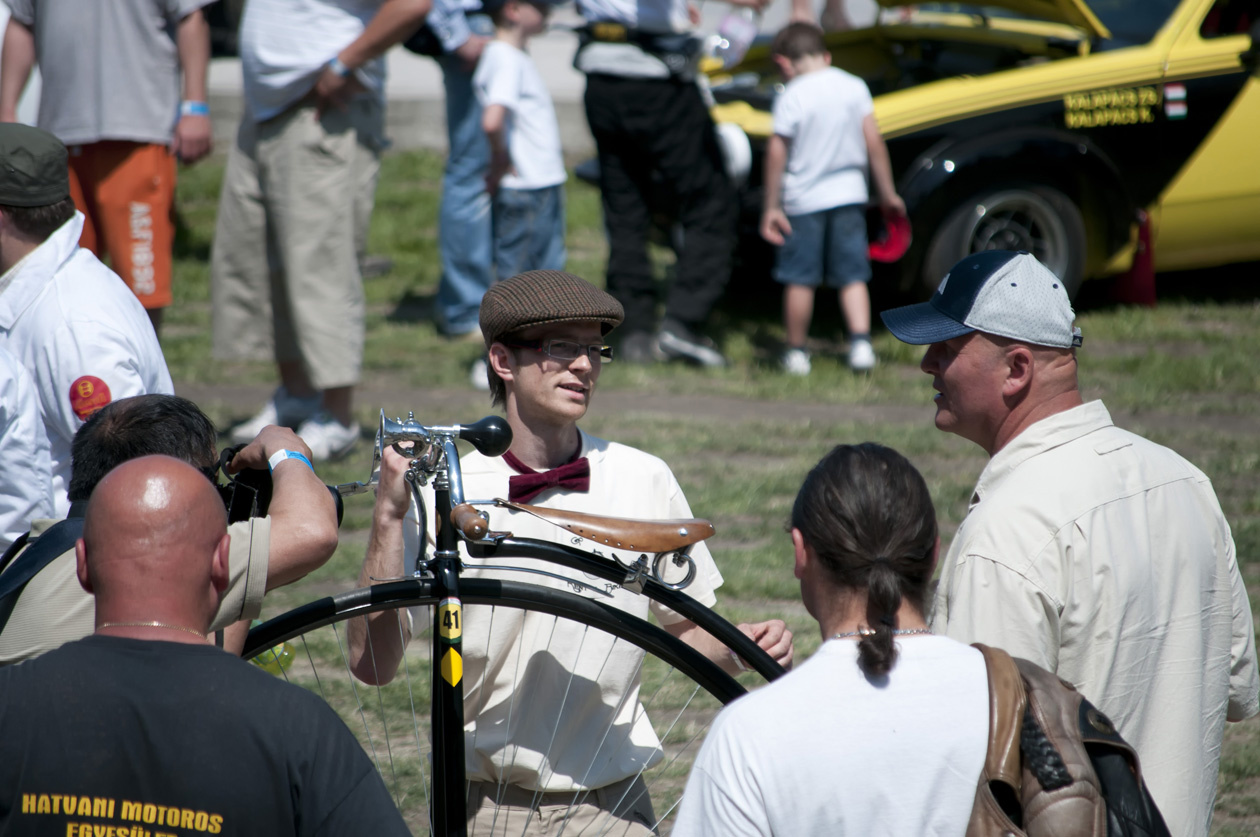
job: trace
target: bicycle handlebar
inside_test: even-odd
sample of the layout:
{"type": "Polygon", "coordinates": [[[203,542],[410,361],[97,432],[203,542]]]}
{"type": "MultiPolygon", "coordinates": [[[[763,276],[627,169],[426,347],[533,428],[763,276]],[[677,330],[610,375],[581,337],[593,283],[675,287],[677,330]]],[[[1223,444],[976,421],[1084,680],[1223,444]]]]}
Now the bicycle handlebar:
{"type": "MultiPolygon", "coordinates": [[[[387,446],[410,460],[407,475],[421,518],[421,531],[427,531],[426,510],[418,488],[431,482],[441,501],[439,510],[450,510],[439,526],[439,550],[453,550],[456,539],[470,544],[492,544],[514,536],[509,532],[490,532],[488,516],[465,500],[456,438],[466,440],[486,457],[500,456],[509,449],[513,436],[509,424],[499,416],[489,416],[469,425],[425,426],[416,421],[412,412],[406,419],[389,420],[381,410],[372,470],[367,482],[347,483],[336,487],[341,495],[365,492],[379,483],[380,464],[387,446]],[[448,522],[455,533],[454,537],[442,534],[448,522]]],[[[716,529],[708,520],[696,519],[662,521],[638,520],[584,514],[498,500],[477,502],[495,504],[539,517],[582,538],[604,546],[642,553],[636,564],[626,564],[615,555],[596,558],[624,576],[626,586],[640,586],[650,571],[663,586],[675,590],[685,587],[695,576],[696,566],[688,554],[691,546],[713,535],[716,529]],[[675,566],[689,564],[684,581],[668,584],[661,573],[671,555],[675,566]],[[654,561],[648,562],[646,553],[654,553],[654,561]]],[[[423,548],[416,558],[416,573],[423,570],[426,562],[423,548]]]]}
{"type": "MultiPolygon", "coordinates": [[[[457,438],[470,442],[482,454],[489,457],[499,457],[510,448],[512,433],[507,421],[497,416],[488,416],[470,425],[436,426],[427,427],[415,421],[413,413],[409,413],[406,421],[400,419],[388,420],[382,408],[376,438],[372,470],[367,481],[346,483],[336,486],[337,493],[344,496],[362,493],[374,488],[379,482],[380,464],[385,447],[393,447],[396,452],[419,465],[427,478],[442,469],[442,455],[455,452],[453,446],[448,450],[446,444],[457,438]]],[[[462,496],[462,479],[451,480],[458,487],[457,492],[462,496]]],[[[454,468],[458,469],[458,457],[454,456],[454,468]]]]}

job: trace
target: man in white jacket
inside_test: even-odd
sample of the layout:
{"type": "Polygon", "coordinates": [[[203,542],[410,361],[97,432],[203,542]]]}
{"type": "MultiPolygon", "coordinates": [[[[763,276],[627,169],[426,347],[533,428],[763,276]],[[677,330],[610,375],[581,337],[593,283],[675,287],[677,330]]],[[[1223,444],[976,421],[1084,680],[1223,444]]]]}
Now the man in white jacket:
{"type": "Polygon", "coordinates": [[[27,530],[31,520],[52,516],[51,475],[47,440],[41,420],[34,384],[19,362],[5,348],[0,348],[0,550],[5,550],[27,530]]]}
{"type": "Polygon", "coordinates": [[[32,376],[50,452],[52,489],[56,517],[64,516],[69,507],[66,491],[71,466],[70,447],[76,430],[90,414],[119,398],[150,393],[173,394],[173,386],[154,330],[141,304],[120,277],[78,244],[84,220],[71,199],[67,148],[51,134],[27,125],[0,123],[0,216],[0,342],[32,376]]]}

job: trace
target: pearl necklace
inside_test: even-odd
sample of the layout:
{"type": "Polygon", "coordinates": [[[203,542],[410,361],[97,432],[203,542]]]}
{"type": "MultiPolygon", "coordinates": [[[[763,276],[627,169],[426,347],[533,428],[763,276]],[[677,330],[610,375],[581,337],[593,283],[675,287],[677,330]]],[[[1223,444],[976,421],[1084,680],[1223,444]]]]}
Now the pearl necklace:
{"type": "Polygon", "coordinates": [[[147,622],[108,622],[102,623],[100,627],[104,628],[117,627],[147,627],[177,630],[192,634],[204,640],[206,639],[207,634],[192,628],[155,621],[147,622]]]}
{"type": "MultiPolygon", "coordinates": [[[[866,628],[853,631],[833,634],[831,639],[841,639],[857,637],[868,637],[876,635],[876,630],[866,628]]],[[[894,636],[918,635],[929,635],[933,632],[927,628],[917,628],[915,629],[895,629],[891,631],[894,636]]]]}

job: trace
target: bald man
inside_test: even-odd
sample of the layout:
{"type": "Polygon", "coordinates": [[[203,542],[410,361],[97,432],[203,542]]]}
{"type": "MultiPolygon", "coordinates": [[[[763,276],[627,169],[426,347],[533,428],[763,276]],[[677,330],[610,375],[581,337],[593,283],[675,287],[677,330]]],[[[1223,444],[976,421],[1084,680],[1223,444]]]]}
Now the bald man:
{"type": "Polygon", "coordinates": [[[96,596],[96,633],[20,665],[0,670],[0,736],[7,756],[0,761],[0,833],[127,834],[136,826],[151,834],[226,833],[244,835],[410,834],[376,771],[348,729],[322,700],[214,647],[205,636],[228,580],[229,537],[224,509],[209,481],[192,466],[170,457],[150,456],[128,461],[108,473],[88,503],[83,537],[75,547],[80,584],[96,596]]]}

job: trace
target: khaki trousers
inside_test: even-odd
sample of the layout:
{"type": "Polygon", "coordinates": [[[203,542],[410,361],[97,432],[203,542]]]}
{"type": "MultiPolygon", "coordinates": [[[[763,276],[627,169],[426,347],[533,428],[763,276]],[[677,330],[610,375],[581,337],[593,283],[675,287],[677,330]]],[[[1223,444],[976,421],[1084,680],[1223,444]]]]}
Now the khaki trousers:
{"type": "Polygon", "coordinates": [[[468,802],[468,837],[555,837],[563,832],[564,837],[607,835],[611,837],[653,837],[656,820],[647,788],[641,778],[635,777],[603,787],[586,791],[539,793],[515,786],[471,781],[468,802]]]}
{"type": "Polygon", "coordinates": [[[350,386],[359,381],[363,353],[365,301],[357,257],[366,239],[378,173],[383,124],[383,105],[366,96],[355,98],[346,111],[330,110],[317,119],[314,105],[302,102],[264,123],[243,119],[224,176],[211,259],[214,357],[221,359],[274,359],[278,362],[300,362],[316,389],[350,386]]]}

